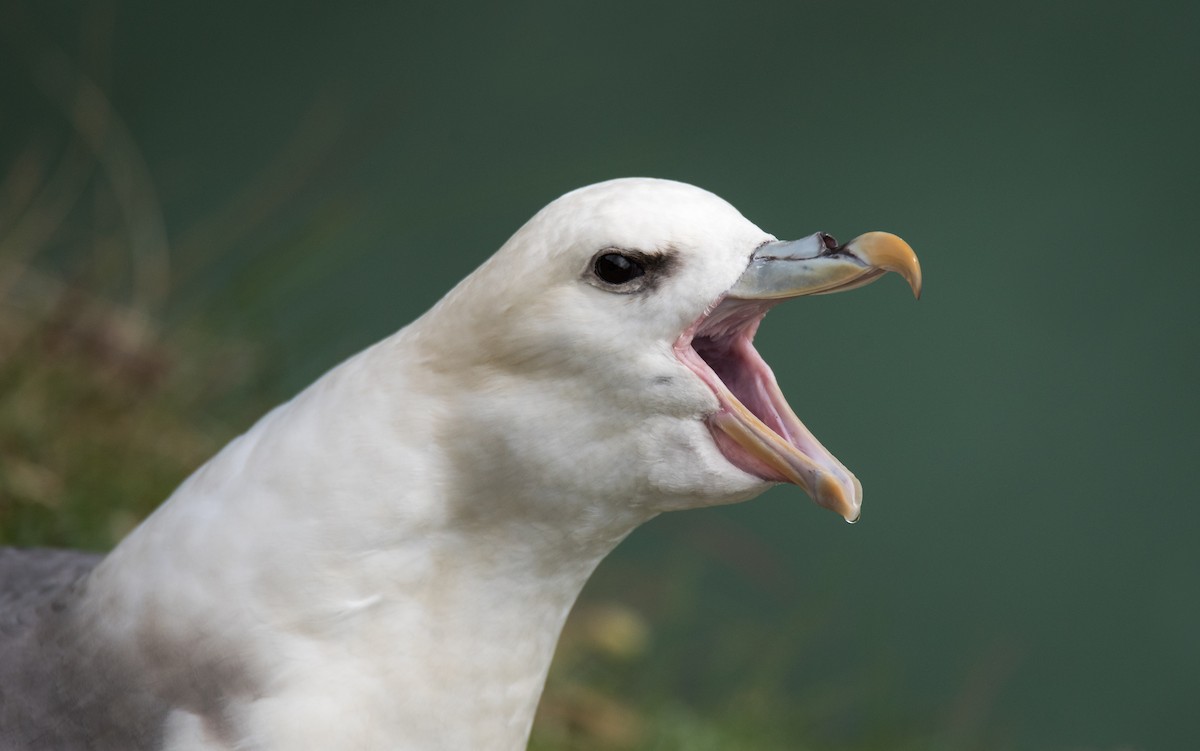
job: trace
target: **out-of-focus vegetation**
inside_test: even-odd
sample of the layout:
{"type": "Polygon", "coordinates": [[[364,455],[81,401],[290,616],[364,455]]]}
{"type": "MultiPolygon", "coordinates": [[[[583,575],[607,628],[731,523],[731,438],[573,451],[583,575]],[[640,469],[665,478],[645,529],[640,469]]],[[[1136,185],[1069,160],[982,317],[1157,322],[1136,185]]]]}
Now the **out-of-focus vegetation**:
{"type": "MultiPolygon", "coordinates": [[[[906,704],[894,698],[896,687],[877,675],[845,675],[835,682],[797,682],[797,669],[817,647],[812,619],[795,618],[763,623],[733,616],[734,625],[715,634],[697,619],[699,615],[688,598],[668,597],[646,617],[626,604],[583,598],[569,620],[542,701],[531,744],[532,751],[567,749],[574,751],[728,751],[734,749],[781,751],[876,749],[1000,748],[965,734],[947,745],[948,736],[931,719],[896,710],[906,704]]],[[[676,580],[663,577],[658,585],[676,580]]]]}
{"type": "Polygon", "coordinates": [[[78,282],[71,283],[25,268],[0,305],[0,542],[21,545],[49,545],[107,549],[164,499],[175,485],[243,426],[256,401],[245,396],[247,382],[252,382],[255,364],[252,348],[191,331],[177,331],[169,339],[146,314],[96,294],[78,282]]]}
{"type": "Polygon", "coordinates": [[[246,424],[261,405],[256,389],[261,383],[254,347],[233,337],[212,334],[195,315],[181,316],[166,304],[176,290],[170,248],[155,189],[137,147],[99,85],[76,70],[68,55],[53,47],[37,48],[30,67],[38,72],[33,82],[49,105],[43,130],[24,134],[24,142],[3,144],[0,178],[0,543],[107,549],[162,501],[183,477],[246,424]]]}

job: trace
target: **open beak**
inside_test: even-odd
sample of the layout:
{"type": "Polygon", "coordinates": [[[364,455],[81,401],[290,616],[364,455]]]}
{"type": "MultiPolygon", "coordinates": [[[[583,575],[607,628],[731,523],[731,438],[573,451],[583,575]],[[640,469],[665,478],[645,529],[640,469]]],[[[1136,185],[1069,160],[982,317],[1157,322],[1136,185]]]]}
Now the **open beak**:
{"type": "Polygon", "coordinates": [[[765,243],[754,252],[746,270],[714,310],[694,324],[676,343],[676,354],[711,387],[721,408],[707,420],[719,449],[733,465],[767,480],[793,483],[803,488],[816,502],[853,522],[861,515],[862,485],[802,424],[784,398],[769,367],[753,347],[752,338],[768,309],[788,298],[849,290],[869,283],[891,270],[906,278],[916,297],[920,295],[922,280],[919,262],[910,246],[894,234],[871,231],[842,246],[822,232],[797,241],[765,243]]]}

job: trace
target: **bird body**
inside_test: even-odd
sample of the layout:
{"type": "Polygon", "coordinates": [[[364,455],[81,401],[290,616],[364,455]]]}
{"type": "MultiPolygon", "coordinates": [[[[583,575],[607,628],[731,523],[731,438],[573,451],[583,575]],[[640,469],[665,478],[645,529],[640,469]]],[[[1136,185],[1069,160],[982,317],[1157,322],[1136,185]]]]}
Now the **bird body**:
{"type": "MultiPolygon", "coordinates": [[[[687,336],[701,337],[758,250],[776,241],[711,193],[670,181],[632,179],[579,189],[546,208],[419,320],[340,365],[221,450],[103,560],[65,553],[7,553],[0,565],[27,595],[6,599],[0,618],[0,749],[227,749],[523,749],[562,624],[583,585],[603,557],[637,526],[662,511],[745,500],[781,480],[800,482],[824,505],[841,504],[857,515],[857,482],[802,429],[753,401],[771,385],[729,386],[727,397],[679,353],[687,336]],[[731,398],[756,414],[744,417],[726,407],[731,398]],[[765,430],[782,438],[765,448],[756,444],[765,430]]],[[[748,342],[768,304],[747,296],[725,324],[748,342]]],[[[716,372],[729,371],[737,345],[709,358],[716,372]]],[[[711,342],[741,342],[714,328],[711,342]]],[[[859,276],[879,268],[856,258],[859,276]]]]}

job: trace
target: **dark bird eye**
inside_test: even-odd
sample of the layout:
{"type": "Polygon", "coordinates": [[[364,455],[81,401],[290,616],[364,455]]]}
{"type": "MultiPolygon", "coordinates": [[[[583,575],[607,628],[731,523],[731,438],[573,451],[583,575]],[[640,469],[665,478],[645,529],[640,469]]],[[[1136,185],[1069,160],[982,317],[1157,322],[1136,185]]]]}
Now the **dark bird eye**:
{"type": "Polygon", "coordinates": [[[605,282],[616,285],[624,284],[643,275],[646,271],[641,263],[627,256],[617,253],[606,253],[597,258],[594,265],[595,275],[605,282]]]}

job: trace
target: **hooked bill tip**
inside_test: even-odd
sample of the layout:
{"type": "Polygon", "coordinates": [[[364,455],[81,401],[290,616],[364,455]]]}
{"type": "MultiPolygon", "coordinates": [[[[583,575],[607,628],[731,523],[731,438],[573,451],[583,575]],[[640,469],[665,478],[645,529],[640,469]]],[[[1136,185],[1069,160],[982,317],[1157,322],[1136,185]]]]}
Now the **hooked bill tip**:
{"type": "Polygon", "coordinates": [[[898,273],[907,281],[916,299],[920,299],[922,288],[922,273],[918,258],[912,248],[901,238],[891,233],[876,231],[866,233],[847,243],[846,248],[862,261],[873,267],[898,273]]]}

